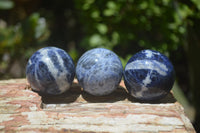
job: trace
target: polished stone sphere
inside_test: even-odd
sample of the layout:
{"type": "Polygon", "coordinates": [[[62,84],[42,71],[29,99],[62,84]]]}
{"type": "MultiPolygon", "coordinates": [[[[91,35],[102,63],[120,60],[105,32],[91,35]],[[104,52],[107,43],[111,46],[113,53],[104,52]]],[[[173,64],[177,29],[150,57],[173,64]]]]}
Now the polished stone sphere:
{"type": "Polygon", "coordinates": [[[113,52],[107,49],[101,48],[96,48],[88,51],[82,55],[78,61],[76,69],[76,73],[79,84],[83,87],[84,91],[96,96],[100,96],[107,95],[113,92],[118,86],[123,74],[123,68],[120,60],[117,55],[113,52]]]}
{"type": "Polygon", "coordinates": [[[46,94],[54,94],[52,95],[60,94],[64,92],[69,89],[71,85],[75,75],[75,66],[72,59],[64,50],[54,47],[45,47],[35,52],[31,57],[28,62],[26,69],[26,75],[27,79],[31,86],[33,90],[46,94]]]}
{"type": "Polygon", "coordinates": [[[159,52],[151,50],[142,50],[131,57],[127,63],[125,67],[124,73],[124,79],[126,87],[131,95],[137,99],[144,100],[156,100],[160,99],[164,97],[169,93],[173,86],[175,78],[175,72],[172,64],[168,58],[164,55],[159,52]]]}

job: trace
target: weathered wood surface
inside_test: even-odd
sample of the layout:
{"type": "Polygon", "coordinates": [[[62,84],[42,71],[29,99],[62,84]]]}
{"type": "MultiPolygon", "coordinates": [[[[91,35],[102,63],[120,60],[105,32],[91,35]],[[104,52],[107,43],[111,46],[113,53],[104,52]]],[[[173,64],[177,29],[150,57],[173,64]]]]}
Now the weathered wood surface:
{"type": "Polygon", "coordinates": [[[175,132],[179,133],[190,132],[196,132],[189,120],[185,115],[182,106],[175,100],[171,94],[170,94],[165,98],[160,101],[152,103],[142,103],[135,100],[126,93],[123,82],[119,85],[122,85],[115,92],[108,96],[100,97],[95,97],[83,92],[76,82],[73,85],[70,90],[63,94],[58,96],[41,96],[30,90],[29,86],[27,83],[26,79],[17,79],[13,80],[8,80],[0,81],[0,132],[121,132],[145,132],[166,133],[175,132]]]}

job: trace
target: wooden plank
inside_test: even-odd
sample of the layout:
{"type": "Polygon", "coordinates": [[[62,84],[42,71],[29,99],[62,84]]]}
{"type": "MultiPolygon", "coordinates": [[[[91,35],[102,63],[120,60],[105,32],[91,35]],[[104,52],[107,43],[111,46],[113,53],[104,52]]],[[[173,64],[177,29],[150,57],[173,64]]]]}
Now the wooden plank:
{"type": "Polygon", "coordinates": [[[76,132],[147,132],[164,133],[175,132],[179,133],[189,132],[193,133],[195,131],[189,119],[185,116],[183,107],[174,99],[172,94],[170,94],[165,98],[159,101],[151,103],[143,103],[138,101],[127,94],[123,82],[120,83],[120,87],[113,93],[107,96],[97,97],[88,94],[82,91],[82,88],[78,85],[76,79],[74,82],[70,90],[63,94],[58,96],[41,96],[31,90],[26,80],[27,79],[13,79],[11,80],[6,80],[0,81],[0,132],[76,132]]]}

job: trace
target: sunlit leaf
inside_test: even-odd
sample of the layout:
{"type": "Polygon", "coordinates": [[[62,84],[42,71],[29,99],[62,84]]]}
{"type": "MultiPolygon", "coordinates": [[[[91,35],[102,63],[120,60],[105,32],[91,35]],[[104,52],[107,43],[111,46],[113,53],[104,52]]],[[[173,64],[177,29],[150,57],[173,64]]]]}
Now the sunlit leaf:
{"type": "Polygon", "coordinates": [[[117,9],[117,4],[113,1],[108,1],[107,3],[107,7],[114,10],[117,9]]]}
{"type": "Polygon", "coordinates": [[[105,9],[103,13],[105,16],[111,16],[115,14],[115,11],[111,9],[105,9]]]}
{"type": "Polygon", "coordinates": [[[116,2],[112,1],[108,1],[107,4],[107,8],[103,11],[105,12],[103,12],[105,16],[110,16],[115,15],[118,11],[119,7],[117,6],[116,2]]]}
{"type": "Polygon", "coordinates": [[[98,24],[97,27],[98,31],[102,34],[108,33],[107,32],[107,26],[104,24],[98,24]]]}
{"type": "Polygon", "coordinates": [[[100,17],[100,12],[97,10],[96,10],[92,12],[91,15],[92,18],[97,19],[100,17]]]}
{"type": "Polygon", "coordinates": [[[35,29],[35,38],[37,38],[37,39],[41,37],[46,31],[47,27],[45,18],[40,18],[38,21],[37,25],[35,29]]]}
{"type": "Polygon", "coordinates": [[[100,35],[99,34],[95,34],[91,36],[89,42],[92,47],[96,47],[100,45],[101,45],[102,39],[100,35]]]}
{"type": "Polygon", "coordinates": [[[5,10],[6,10],[10,9],[14,7],[14,2],[10,0],[0,0],[0,9],[5,10]]]}
{"type": "Polygon", "coordinates": [[[191,0],[197,7],[200,11],[200,0],[191,0]]]}
{"type": "Polygon", "coordinates": [[[166,6],[169,4],[170,0],[162,0],[163,4],[166,6]]]}
{"type": "Polygon", "coordinates": [[[120,37],[118,32],[113,32],[112,37],[112,41],[113,45],[116,45],[119,41],[119,39],[120,37]]]}
{"type": "Polygon", "coordinates": [[[90,7],[92,3],[94,3],[95,0],[85,0],[85,2],[82,7],[84,11],[85,10],[88,10],[90,7]]]}
{"type": "Polygon", "coordinates": [[[141,10],[142,9],[146,9],[148,6],[148,2],[146,1],[142,1],[139,6],[141,10]]]}

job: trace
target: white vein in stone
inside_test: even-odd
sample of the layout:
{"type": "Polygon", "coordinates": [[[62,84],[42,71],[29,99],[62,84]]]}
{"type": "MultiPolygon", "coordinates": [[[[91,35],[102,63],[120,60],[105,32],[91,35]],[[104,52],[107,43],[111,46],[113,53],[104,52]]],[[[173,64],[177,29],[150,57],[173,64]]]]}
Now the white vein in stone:
{"type": "Polygon", "coordinates": [[[152,51],[148,50],[147,51],[146,49],[145,54],[148,58],[151,58],[153,54],[152,51]]]}
{"type": "Polygon", "coordinates": [[[134,96],[139,98],[143,97],[143,92],[148,91],[148,88],[146,86],[142,86],[140,91],[138,91],[134,94],[132,91],[132,95],[134,95],[134,96]]]}
{"type": "Polygon", "coordinates": [[[160,53],[151,51],[152,50],[145,50],[144,52],[146,56],[146,57],[150,58],[154,55],[152,54],[156,55],[160,55],[160,53]]]}
{"type": "Polygon", "coordinates": [[[149,85],[151,82],[150,74],[148,73],[145,79],[142,81],[145,87],[148,83],[149,85]]]}
{"type": "Polygon", "coordinates": [[[49,57],[48,56],[48,51],[49,50],[45,49],[42,51],[42,55],[41,60],[42,61],[46,64],[48,69],[51,73],[51,74],[54,78],[56,81],[57,83],[57,79],[56,75],[58,75],[58,71],[55,67],[53,63],[49,57]]]}
{"type": "Polygon", "coordinates": [[[58,59],[59,64],[61,65],[61,69],[64,71],[59,74],[61,75],[56,75],[59,77],[55,78],[61,92],[64,92],[68,87],[69,89],[70,84],[68,84],[69,80],[67,83],[67,79],[66,74],[68,73],[66,69],[65,70],[64,62],[61,56],[56,52],[56,55],[58,59]]]}
{"type": "Polygon", "coordinates": [[[145,79],[142,81],[143,85],[141,86],[141,90],[137,92],[136,92],[135,96],[136,94],[136,97],[143,97],[143,92],[148,91],[148,87],[147,89],[146,85],[151,83],[150,73],[148,73],[145,79]]]}
{"type": "Polygon", "coordinates": [[[168,67],[167,69],[166,65],[159,62],[155,60],[136,60],[126,65],[125,70],[125,71],[129,70],[142,69],[148,69],[157,71],[160,75],[165,76],[167,75],[168,67]]]}

